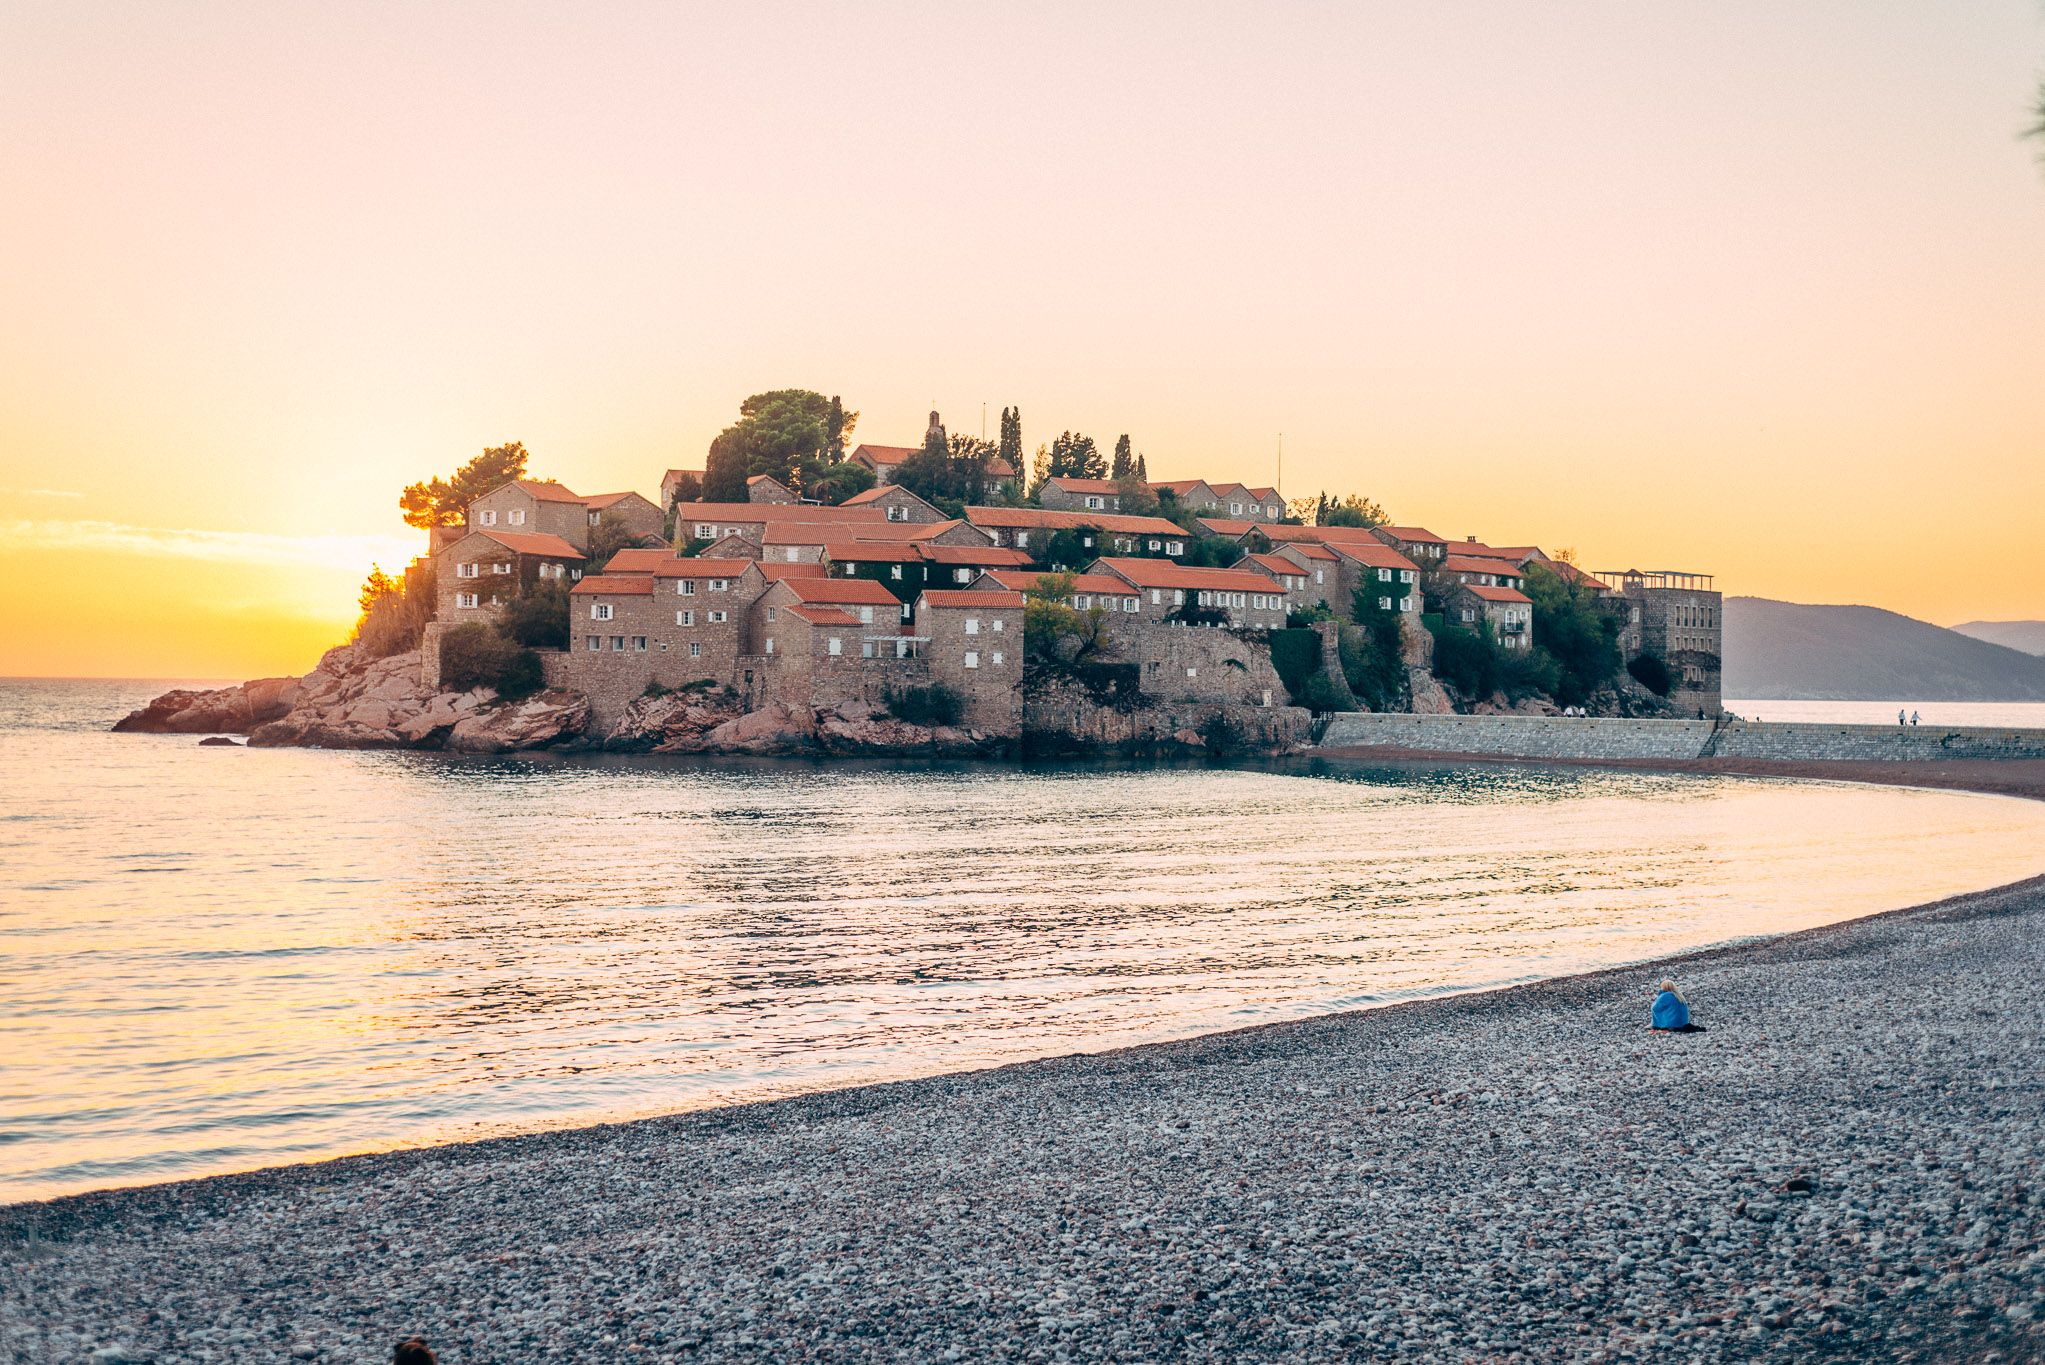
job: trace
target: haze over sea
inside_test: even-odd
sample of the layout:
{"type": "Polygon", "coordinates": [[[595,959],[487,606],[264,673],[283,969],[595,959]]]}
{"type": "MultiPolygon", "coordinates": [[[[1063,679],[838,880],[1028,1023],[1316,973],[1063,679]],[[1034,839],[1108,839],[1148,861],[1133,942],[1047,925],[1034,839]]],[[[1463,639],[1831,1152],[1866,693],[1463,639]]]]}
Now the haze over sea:
{"type": "Polygon", "coordinates": [[[1108,1047],[1596,968],[1923,902],[2045,870],[2045,804],[1948,792],[1582,769],[1385,767],[1306,760],[1233,767],[551,758],[199,748],[191,737],[109,735],[105,727],[167,683],[11,681],[0,686],[0,1200],[726,1102],[1108,1047]]]}

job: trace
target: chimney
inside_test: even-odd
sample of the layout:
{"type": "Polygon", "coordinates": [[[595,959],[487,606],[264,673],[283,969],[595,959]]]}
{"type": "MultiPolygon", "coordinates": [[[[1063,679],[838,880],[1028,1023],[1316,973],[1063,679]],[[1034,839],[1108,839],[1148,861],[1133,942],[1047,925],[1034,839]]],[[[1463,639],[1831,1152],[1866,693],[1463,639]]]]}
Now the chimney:
{"type": "Polygon", "coordinates": [[[1466,537],[1467,543],[1477,543],[1478,538],[1474,535],[1470,535],[1466,537]]]}

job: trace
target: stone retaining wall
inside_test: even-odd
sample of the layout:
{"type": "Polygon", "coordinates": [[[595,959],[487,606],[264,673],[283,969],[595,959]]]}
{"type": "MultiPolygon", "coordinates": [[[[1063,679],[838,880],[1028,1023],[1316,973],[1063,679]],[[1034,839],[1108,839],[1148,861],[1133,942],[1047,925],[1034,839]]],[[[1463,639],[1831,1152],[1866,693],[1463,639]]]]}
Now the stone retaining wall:
{"type": "Polygon", "coordinates": [[[1341,713],[1331,717],[1320,741],[1321,748],[1381,746],[1436,752],[1541,758],[1608,759],[1684,759],[1711,757],[1814,761],[1845,760],[1927,761],[1988,758],[2045,759],[2045,729],[1912,727],[1831,724],[1639,719],[1341,713]]]}

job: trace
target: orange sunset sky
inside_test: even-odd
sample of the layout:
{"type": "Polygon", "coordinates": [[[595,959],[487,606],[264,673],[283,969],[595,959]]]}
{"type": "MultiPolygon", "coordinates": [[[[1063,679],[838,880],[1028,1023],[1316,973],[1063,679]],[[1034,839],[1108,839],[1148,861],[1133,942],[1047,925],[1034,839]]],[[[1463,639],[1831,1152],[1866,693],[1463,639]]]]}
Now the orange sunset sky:
{"type": "Polygon", "coordinates": [[[664,467],[695,464],[747,393],[792,385],[838,394],[862,414],[854,439],[913,444],[933,400],[956,431],[1019,403],[1029,448],[1068,428],[1134,439],[1154,477],[1275,478],[1281,430],[1286,494],[1359,491],[1442,535],[1576,549],[1585,565],[1711,571],[1725,592],[1884,606],[1939,622],[2045,617],[2038,557],[2045,468],[2045,144],[2021,138],[2045,63],[2045,13],[2031,0],[1639,0],[1217,5],[137,4],[23,0],[0,17],[0,556],[0,675],[231,677],[304,670],[346,631],[368,563],[399,566],[421,543],[396,513],[398,488],[513,438],[578,491],[654,490],[664,467]]]}

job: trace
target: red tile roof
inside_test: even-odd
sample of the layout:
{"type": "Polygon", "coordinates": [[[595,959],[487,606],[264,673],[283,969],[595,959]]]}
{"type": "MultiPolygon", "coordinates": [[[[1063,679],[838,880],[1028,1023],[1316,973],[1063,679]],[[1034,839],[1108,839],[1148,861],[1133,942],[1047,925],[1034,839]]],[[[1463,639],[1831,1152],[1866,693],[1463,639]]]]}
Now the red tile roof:
{"type": "Polygon", "coordinates": [[[880,583],[869,579],[837,578],[790,577],[783,580],[783,585],[790,588],[800,602],[850,604],[899,606],[899,599],[880,583]]]}
{"type": "Polygon", "coordinates": [[[518,487],[540,501],[582,503],[584,499],[557,482],[519,479],[512,482],[518,487]]]}
{"type": "Polygon", "coordinates": [[[1056,530],[1090,527],[1109,532],[1165,536],[1183,540],[1187,536],[1182,528],[1162,518],[1121,515],[1097,512],[1058,511],[1034,508],[1004,508],[966,507],[967,519],[976,526],[1035,529],[1039,527],[1056,530]]]}
{"type": "Polygon", "coordinates": [[[1286,576],[1297,577],[1303,576],[1302,567],[1277,555],[1265,554],[1250,554],[1245,556],[1243,562],[1255,564],[1274,573],[1286,576]]]}
{"type": "Polygon", "coordinates": [[[1337,557],[1335,552],[1326,545],[1312,542],[1286,542],[1285,548],[1308,559],[1334,561],[1337,557]]]}
{"type": "Polygon", "coordinates": [[[692,557],[670,559],[655,567],[651,572],[657,579],[734,579],[741,575],[749,561],[744,560],[692,557]]]}
{"type": "Polygon", "coordinates": [[[788,579],[822,578],[828,576],[828,566],[821,563],[780,563],[743,559],[732,559],[725,561],[736,566],[735,573],[742,573],[748,567],[757,568],[761,574],[770,584],[788,579]]]}
{"type": "Polygon", "coordinates": [[[1454,554],[1445,557],[1441,562],[1442,569],[1447,572],[1514,576],[1520,576],[1517,564],[1497,558],[1476,557],[1454,554]]]}
{"type": "Polygon", "coordinates": [[[506,533],[489,530],[469,533],[480,535],[515,553],[562,559],[582,560],[584,555],[561,537],[549,534],[517,533],[506,533]]]}
{"type": "Polygon", "coordinates": [[[886,522],[883,510],[869,507],[827,506],[817,504],[733,503],[696,502],[678,504],[678,523],[686,525],[698,522],[735,524],[785,522],[834,522],[864,525],[886,522]]]}
{"type": "Polygon", "coordinates": [[[1339,558],[1353,561],[1374,568],[1417,571],[1417,565],[1391,548],[1374,540],[1367,543],[1339,543],[1327,548],[1339,558]]]}
{"type": "MultiPolygon", "coordinates": [[[[889,533],[873,532],[873,538],[906,541],[924,541],[935,537],[955,528],[968,525],[965,521],[956,519],[935,523],[919,524],[893,523],[889,533]]],[[[992,537],[984,529],[975,527],[987,544],[993,545],[992,537]]],[[[868,528],[860,528],[862,534],[868,528]]]]}
{"type": "Polygon", "coordinates": [[[577,582],[570,590],[570,595],[651,595],[655,589],[653,577],[637,576],[615,576],[606,574],[588,576],[577,582]]]}
{"type": "Polygon", "coordinates": [[[1260,502],[1269,503],[1278,501],[1277,489],[1269,488],[1253,488],[1245,487],[1245,491],[1254,499],[1260,502]]]}
{"type": "Polygon", "coordinates": [[[1057,476],[1046,480],[1047,484],[1072,493],[1103,495],[1114,495],[1120,492],[1119,486],[1114,480],[1080,478],[1064,476],[1057,476]]]}
{"type": "Polygon", "coordinates": [[[1022,607],[1024,600],[1020,591],[968,590],[925,590],[918,600],[933,607],[946,608],[970,608],[989,609],[1022,607]]]}
{"type": "Polygon", "coordinates": [[[1312,542],[1327,544],[1383,544],[1369,529],[1357,527],[1325,526],[1300,526],[1281,524],[1271,524],[1258,527],[1268,539],[1275,541],[1312,542]]]}
{"type": "Polygon", "coordinates": [[[1170,490],[1177,496],[1182,496],[1193,488],[1205,484],[1205,480],[1193,479],[1191,480],[1157,481],[1149,481],[1149,487],[1153,490],[1170,490]]]}
{"type": "Polygon", "coordinates": [[[907,489],[894,484],[879,484],[873,487],[844,500],[841,506],[862,506],[876,502],[884,496],[893,492],[901,493],[927,506],[927,501],[907,489]]]}
{"type": "Polygon", "coordinates": [[[1462,585],[1460,590],[1468,592],[1486,601],[1504,603],[1529,603],[1530,599],[1518,591],[1510,588],[1480,585],[1462,585]]]}
{"type": "Polygon", "coordinates": [[[1089,566],[1089,573],[1097,571],[1114,574],[1141,588],[1268,592],[1274,585],[1261,574],[1246,570],[1199,568],[1179,565],[1164,560],[1144,558],[1113,558],[1103,557],[1089,566]]]}
{"type": "Polygon", "coordinates": [[[866,541],[833,541],[824,546],[825,552],[833,562],[889,562],[924,563],[924,547],[907,543],[870,540],[866,541]]]}
{"type": "Polygon", "coordinates": [[[921,449],[921,446],[898,447],[862,444],[854,448],[848,459],[864,454],[876,463],[889,465],[898,464],[921,449]]]}
{"type": "Polygon", "coordinates": [[[605,567],[605,573],[642,572],[652,572],[662,565],[676,561],[678,557],[675,551],[668,547],[652,548],[630,547],[616,551],[605,567]]]}
{"type": "Polygon", "coordinates": [[[592,510],[602,511],[622,500],[639,495],[629,490],[624,492],[593,495],[580,499],[592,510]]]}
{"type": "Polygon", "coordinates": [[[984,547],[970,546],[920,545],[920,549],[927,562],[954,565],[1025,565],[1033,562],[1026,551],[989,545],[984,547]]]}
{"type": "Polygon", "coordinates": [[[1196,524],[1206,531],[1219,536],[1231,538],[1239,538],[1258,528],[1260,524],[1248,521],[1221,519],[1198,518],[1196,524]]]}
{"type": "Polygon", "coordinates": [[[1387,526],[1376,528],[1407,543],[1446,543],[1443,538],[1421,527],[1387,526]]]}
{"type": "MultiPolygon", "coordinates": [[[[1122,579],[1110,575],[1074,574],[1072,591],[1077,594],[1102,594],[1126,596],[1132,592],[1130,585],[1122,579]]],[[[1039,581],[1055,579],[1060,575],[1044,572],[1029,572],[1013,570],[990,570],[982,576],[992,579],[1007,588],[1019,591],[1035,586],[1039,581]]]]}
{"type": "Polygon", "coordinates": [[[858,627],[863,623],[856,617],[838,608],[796,605],[784,608],[792,615],[813,625],[842,626],[858,627]]]}

